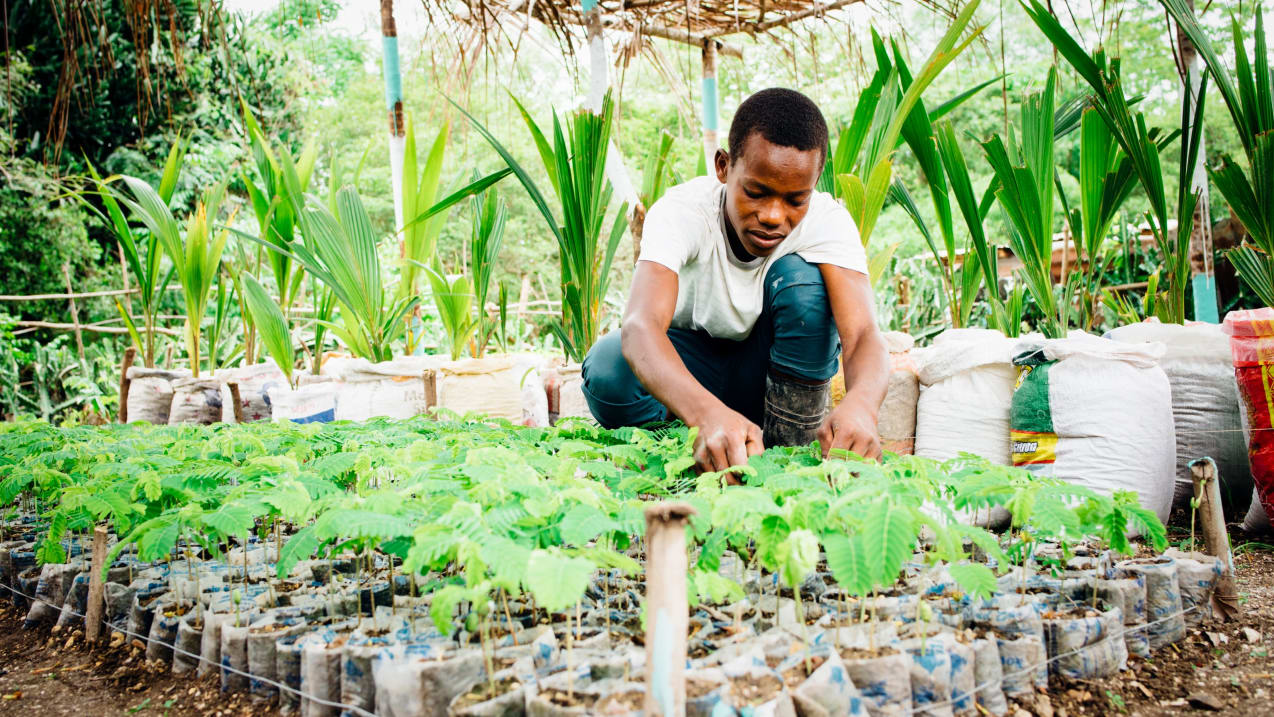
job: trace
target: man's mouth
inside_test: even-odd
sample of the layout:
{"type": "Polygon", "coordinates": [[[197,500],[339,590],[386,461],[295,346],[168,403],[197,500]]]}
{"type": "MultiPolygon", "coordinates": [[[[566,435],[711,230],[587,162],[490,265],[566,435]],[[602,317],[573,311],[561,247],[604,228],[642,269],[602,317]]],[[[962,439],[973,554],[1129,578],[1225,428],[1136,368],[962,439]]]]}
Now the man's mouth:
{"type": "Polygon", "coordinates": [[[782,234],[772,234],[749,229],[748,234],[757,245],[762,247],[769,248],[774,246],[781,242],[786,236],[782,234]]]}

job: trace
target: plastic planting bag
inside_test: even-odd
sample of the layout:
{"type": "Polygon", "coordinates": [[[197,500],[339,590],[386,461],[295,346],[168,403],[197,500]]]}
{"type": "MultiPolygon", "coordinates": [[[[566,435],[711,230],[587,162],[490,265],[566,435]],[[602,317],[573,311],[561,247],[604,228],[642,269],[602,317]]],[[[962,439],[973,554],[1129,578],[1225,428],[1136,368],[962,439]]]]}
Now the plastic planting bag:
{"type": "Polygon", "coordinates": [[[168,423],[173,397],[173,381],[189,377],[189,371],[171,371],[133,366],[126,371],[129,385],[126,403],[128,422],[146,422],[156,425],[164,425],[168,423]]]}
{"type": "Polygon", "coordinates": [[[916,412],[915,455],[940,460],[954,458],[963,452],[975,454],[999,465],[1010,465],[1009,421],[1017,372],[1012,363],[1015,341],[996,331],[983,329],[951,329],[940,334],[929,347],[913,350],[910,355],[919,375],[920,391],[916,412]]]}
{"type": "Polygon", "coordinates": [[[1003,670],[997,639],[984,637],[972,640],[971,645],[974,652],[974,676],[975,688],[979,688],[974,696],[978,707],[997,717],[1007,714],[1008,708],[1003,689],[1003,670]]]}
{"type": "Polygon", "coordinates": [[[1241,411],[1228,337],[1219,325],[1203,323],[1183,325],[1147,321],[1114,329],[1107,334],[1110,339],[1126,343],[1161,343],[1166,348],[1160,362],[1171,387],[1177,458],[1173,507],[1185,508],[1193,494],[1193,484],[1189,467],[1190,461],[1207,456],[1213,458],[1217,467],[1227,514],[1240,514],[1246,509],[1252,490],[1246,443],[1242,431],[1241,411]]]}
{"type": "Polygon", "coordinates": [[[942,642],[935,638],[910,638],[900,645],[909,659],[912,704],[916,714],[926,717],[948,717],[953,714],[952,695],[952,668],[950,655],[942,642]]]}
{"type": "Polygon", "coordinates": [[[221,421],[223,404],[221,391],[223,387],[218,380],[210,378],[184,378],[173,381],[172,405],[169,412],[168,421],[170,425],[187,424],[209,425],[221,421]]]}
{"type": "Polygon", "coordinates": [[[1170,385],[1158,362],[1163,352],[1162,344],[1125,344],[1080,333],[1070,338],[1023,342],[1013,362],[1021,369],[1012,398],[1012,453],[1013,465],[1087,487],[1106,496],[1123,489],[1139,494],[1140,504],[1166,522],[1171,508],[1175,477],[1176,452],[1170,385]]]}
{"type": "Polygon", "coordinates": [[[384,717],[427,717],[444,714],[455,697],[467,691],[476,681],[485,677],[482,654],[477,650],[446,653],[440,645],[414,644],[396,646],[379,654],[373,663],[373,671],[376,685],[376,713],[384,717]]]}
{"type": "Polygon", "coordinates": [[[1274,425],[1271,418],[1274,413],[1274,308],[1266,308],[1230,312],[1224,320],[1223,329],[1229,336],[1235,375],[1249,431],[1248,454],[1255,490],[1266,515],[1274,514],[1274,425]]]}
{"type": "Polygon", "coordinates": [[[1101,611],[1079,607],[1044,619],[1047,655],[1055,661],[1050,663],[1049,672],[1071,680],[1107,678],[1116,674],[1125,667],[1128,653],[1123,639],[1119,636],[1123,625],[1122,611],[1116,606],[1101,611]]]}
{"type": "Polygon", "coordinates": [[[1171,558],[1161,557],[1126,561],[1116,564],[1116,575],[1123,577],[1142,577],[1146,588],[1146,631],[1150,649],[1155,650],[1185,637],[1185,622],[1182,614],[1183,606],[1178,581],[1178,570],[1176,562],[1171,558]]]}
{"type": "Polygon", "coordinates": [[[197,671],[199,665],[202,646],[203,621],[199,617],[198,612],[192,612],[184,616],[178,626],[177,640],[173,654],[172,670],[174,674],[184,674],[197,671]]]}
{"type": "Polygon", "coordinates": [[[884,647],[877,651],[855,649],[851,652],[842,652],[841,657],[851,683],[857,687],[871,714],[906,714],[912,707],[910,657],[894,647],[884,647]]]}
{"type": "Polygon", "coordinates": [[[1125,646],[1129,654],[1140,657],[1148,657],[1150,653],[1148,638],[1145,627],[1146,619],[1146,594],[1144,577],[1137,573],[1131,577],[1097,581],[1095,588],[1100,599],[1120,608],[1123,618],[1125,646]]]}
{"type": "Polygon", "coordinates": [[[1212,606],[1212,599],[1217,583],[1225,570],[1222,561],[1216,557],[1199,552],[1184,552],[1171,548],[1163,554],[1176,560],[1178,571],[1178,584],[1180,588],[1183,608],[1187,611],[1184,617],[1187,625],[1196,626],[1213,615],[1212,606]]]}
{"type": "Polygon", "coordinates": [[[850,679],[839,654],[827,646],[807,656],[804,650],[794,654],[776,668],[788,684],[797,712],[802,717],[838,717],[846,715],[867,717],[866,705],[861,695],[850,679]],[[806,678],[804,671],[807,659],[818,664],[806,678]],[[794,680],[787,680],[789,675],[795,676],[794,680]]]}

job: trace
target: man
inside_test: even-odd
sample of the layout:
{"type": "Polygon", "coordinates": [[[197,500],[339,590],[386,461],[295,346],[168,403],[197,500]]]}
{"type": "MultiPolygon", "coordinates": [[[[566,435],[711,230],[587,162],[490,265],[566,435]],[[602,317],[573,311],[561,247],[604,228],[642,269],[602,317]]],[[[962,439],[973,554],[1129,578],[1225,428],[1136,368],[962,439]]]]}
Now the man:
{"type": "Polygon", "coordinates": [[[865,254],[851,216],[829,195],[814,190],[828,152],[827,126],[816,104],[797,91],[773,87],[750,96],[737,110],[729,132],[729,151],[717,150],[714,177],[700,177],[673,188],[650,208],[621,331],[602,336],[583,362],[583,392],[596,419],[607,428],[653,422],[674,416],[699,429],[694,455],[701,470],[723,471],[772,445],[806,445],[817,438],[825,456],[834,448],[876,458],[880,451],[875,421],[888,381],[888,354],[875,324],[865,254]],[[836,372],[838,352],[842,352],[847,394],[829,416],[826,411],[829,382],[836,372]]]}

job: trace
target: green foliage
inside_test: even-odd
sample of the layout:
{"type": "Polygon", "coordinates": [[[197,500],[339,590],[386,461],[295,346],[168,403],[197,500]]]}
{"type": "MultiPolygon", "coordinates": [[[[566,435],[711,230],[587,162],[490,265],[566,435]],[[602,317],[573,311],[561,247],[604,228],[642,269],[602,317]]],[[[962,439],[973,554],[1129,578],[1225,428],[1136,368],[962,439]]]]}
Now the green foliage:
{"type": "Polygon", "coordinates": [[[478,328],[478,323],[474,320],[471,307],[475,298],[468,278],[463,275],[458,276],[452,281],[444,274],[441,265],[435,260],[434,266],[425,268],[432,288],[431,295],[448,339],[450,357],[453,361],[459,359],[463,353],[465,346],[478,328]]]}
{"type": "Polygon", "coordinates": [[[291,383],[295,360],[292,338],[286,320],[279,306],[268,294],[266,290],[250,275],[243,275],[242,286],[246,306],[267,350],[291,383]]]}
{"type": "Polygon", "coordinates": [[[484,125],[462,108],[457,107],[500,155],[531,197],[558,245],[563,297],[561,322],[551,327],[570,358],[580,362],[599,336],[602,304],[608,290],[614,256],[627,225],[627,204],[621,205],[612,224],[608,240],[602,245],[601,236],[613,190],[604,173],[613,120],[614,106],[609,93],[604,100],[600,114],[585,110],[576,111],[563,123],[554,112],[551,145],[544,133],[522,106],[518,104],[560,205],[560,221],[549,206],[544,194],[526,170],[484,125]]]}

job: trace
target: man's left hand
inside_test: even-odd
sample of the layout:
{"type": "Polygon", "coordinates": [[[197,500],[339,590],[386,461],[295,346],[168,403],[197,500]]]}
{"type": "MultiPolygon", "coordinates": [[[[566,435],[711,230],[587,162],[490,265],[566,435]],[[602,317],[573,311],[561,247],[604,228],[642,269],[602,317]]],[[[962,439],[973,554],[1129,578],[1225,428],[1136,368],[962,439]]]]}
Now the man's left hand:
{"type": "Polygon", "coordinates": [[[878,459],[882,455],[879,436],[877,430],[877,417],[875,412],[847,396],[827,417],[817,433],[817,437],[823,453],[823,457],[827,458],[833,449],[849,450],[868,459],[878,459]]]}

